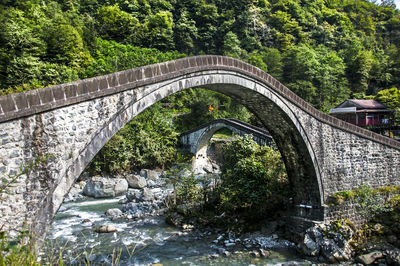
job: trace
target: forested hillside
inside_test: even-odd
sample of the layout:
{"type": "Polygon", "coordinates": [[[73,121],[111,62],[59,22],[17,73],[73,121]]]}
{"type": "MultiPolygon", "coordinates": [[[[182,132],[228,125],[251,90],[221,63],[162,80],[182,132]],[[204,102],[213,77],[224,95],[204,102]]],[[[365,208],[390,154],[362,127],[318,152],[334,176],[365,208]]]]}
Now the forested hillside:
{"type": "Polygon", "coordinates": [[[221,54],[236,57],[256,65],[273,75],[302,97],[324,111],[348,97],[361,97],[365,94],[375,94],[381,90],[400,86],[400,14],[394,7],[393,1],[384,1],[379,6],[371,2],[356,0],[233,0],[229,1],[215,0],[67,0],[63,1],[37,0],[2,0],[0,6],[0,87],[3,94],[61,83],[189,55],[204,54],[221,54]]]}
{"type": "MultiPolygon", "coordinates": [[[[23,91],[86,78],[153,63],[199,54],[221,54],[241,59],[262,68],[317,108],[325,112],[348,98],[374,97],[396,110],[400,120],[400,45],[400,12],[396,10],[392,0],[380,1],[379,5],[373,1],[349,0],[151,0],[0,0],[0,95],[23,91]]],[[[104,160],[98,161],[97,168],[104,170],[104,162],[112,169],[114,160],[116,171],[137,166],[168,163],[173,156],[176,139],[170,139],[174,134],[164,135],[167,126],[171,126],[170,132],[180,132],[214,118],[229,116],[248,121],[253,119],[247,110],[223,95],[200,90],[190,90],[168,98],[172,110],[181,114],[173,125],[156,120],[161,116],[168,120],[177,116],[172,112],[165,112],[159,104],[144,114],[145,119],[139,118],[111,140],[97,157],[104,160]],[[208,105],[213,105],[214,112],[208,112],[208,105]],[[159,139],[155,147],[153,139],[159,139]],[[151,119],[159,122],[149,123],[151,119]],[[138,131],[142,137],[138,139],[138,131]]]]}

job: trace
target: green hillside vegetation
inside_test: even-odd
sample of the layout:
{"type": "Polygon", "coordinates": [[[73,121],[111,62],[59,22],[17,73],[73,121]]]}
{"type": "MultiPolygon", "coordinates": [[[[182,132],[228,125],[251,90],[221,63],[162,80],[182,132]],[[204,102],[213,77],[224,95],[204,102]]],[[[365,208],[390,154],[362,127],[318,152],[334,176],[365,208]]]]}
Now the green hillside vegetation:
{"type": "MultiPolygon", "coordinates": [[[[63,1],[37,0],[0,0],[0,95],[8,94],[63,83],[163,61],[199,54],[220,54],[234,57],[255,65],[268,72],[315,107],[325,112],[348,98],[374,97],[389,103],[389,107],[399,110],[398,91],[400,84],[400,12],[396,9],[392,0],[381,1],[379,5],[373,1],[349,0],[193,0],[67,0],[63,1]]],[[[179,132],[215,118],[230,116],[251,122],[254,118],[244,107],[220,94],[206,91],[190,90],[164,100],[173,106],[170,111],[187,113],[176,119],[175,131],[179,132]],[[217,108],[212,113],[206,108],[210,105],[217,108]]],[[[150,112],[160,112],[161,106],[150,112]]]]}

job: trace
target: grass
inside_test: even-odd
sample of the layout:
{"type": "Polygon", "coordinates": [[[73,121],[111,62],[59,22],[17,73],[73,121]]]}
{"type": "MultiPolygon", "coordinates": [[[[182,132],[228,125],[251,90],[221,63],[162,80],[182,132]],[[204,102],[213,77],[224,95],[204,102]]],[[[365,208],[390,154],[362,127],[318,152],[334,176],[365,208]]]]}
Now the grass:
{"type": "Polygon", "coordinates": [[[226,138],[231,138],[233,136],[233,132],[230,130],[226,128],[223,128],[215,132],[215,135],[214,133],[213,138],[223,139],[226,138]]]}

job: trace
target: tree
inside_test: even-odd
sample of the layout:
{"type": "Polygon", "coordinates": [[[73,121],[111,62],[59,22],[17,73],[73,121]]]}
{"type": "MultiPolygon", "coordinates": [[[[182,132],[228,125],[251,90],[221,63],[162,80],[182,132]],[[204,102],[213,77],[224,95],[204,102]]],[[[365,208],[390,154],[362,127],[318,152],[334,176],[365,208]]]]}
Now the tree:
{"type": "Polygon", "coordinates": [[[59,25],[53,26],[49,33],[47,41],[48,47],[47,51],[47,55],[51,61],[65,64],[71,66],[83,66],[87,65],[90,61],[91,57],[89,52],[85,47],[81,36],[77,30],[71,25],[63,25],[59,25]]]}
{"type": "Polygon", "coordinates": [[[99,32],[101,37],[108,40],[113,40],[118,42],[122,42],[126,40],[128,36],[132,35],[139,26],[139,21],[134,17],[128,13],[123,11],[116,5],[112,6],[102,6],[97,12],[96,17],[97,19],[99,32]]]}
{"type": "Polygon", "coordinates": [[[182,52],[188,54],[194,51],[194,43],[198,36],[198,30],[195,21],[189,18],[189,13],[184,9],[181,13],[179,20],[175,23],[174,34],[174,38],[177,49],[182,52]]]}
{"type": "Polygon", "coordinates": [[[178,134],[174,126],[171,122],[172,118],[169,117],[170,113],[166,112],[159,103],[154,105],[136,117],[118,132],[103,148],[96,156],[89,167],[90,170],[95,173],[123,173],[147,167],[156,167],[160,166],[164,168],[168,164],[172,163],[175,159],[177,139],[178,134]]]}
{"type": "Polygon", "coordinates": [[[218,24],[219,26],[218,20],[219,16],[217,7],[212,4],[201,4],[194,14],[194,19],[195,19],[198,31],[198,39],[199,45],[198,49],[203,51],[207,51],[209,53],[215,53],[217,49],[216,48],[216,43],[215,41],[217,38],[216,34],[218,29],[218,24]]]}
{"type": "Polygon", "coordinates": [[[146,23],[146,27],[148,31],[148,43],[150,47],[156,48],[162,50],[173,50],[174,48],[173,33],[173,29],[174,25],[172,17],[172,13],[168,11],[161,11],[148,17],[146,23]]]}
{"type": "Polygon", "coordinates": [[[240,59],[243,55],[244,51],[240,48],[240,42],[238,38],[234,33],[230,31],[225,35],[223,43],[223,47],[222,50],[224,55],[240,59]]]}
{"type": "Polygon", "coordinates": [[[223,146],[224,154],[224,160],[221,177],[222,181],[221,186],[221,206],[225,211],[237,213],[243,211],[249,213],[252,219],[256,219],[263,216],[268,211],[282,209],[286,202],[285,198],[288,197],[287,180],[285,168],[279,153],[271,148],[266,146],[261,147],[254,142],[251,135],[243,137],[236,136],[233,141],[227,143],[223,146]]]}
{"type": "Polygon", "coordinates": [[[390,88],[392,89],[387,89],[379,91],[377,95],[375,95],[374,99],[379,102],[385,105],[390,109],[394,110],[394,123],[399,125],[400,121],[400,89],[396,88],[390,88]]]}

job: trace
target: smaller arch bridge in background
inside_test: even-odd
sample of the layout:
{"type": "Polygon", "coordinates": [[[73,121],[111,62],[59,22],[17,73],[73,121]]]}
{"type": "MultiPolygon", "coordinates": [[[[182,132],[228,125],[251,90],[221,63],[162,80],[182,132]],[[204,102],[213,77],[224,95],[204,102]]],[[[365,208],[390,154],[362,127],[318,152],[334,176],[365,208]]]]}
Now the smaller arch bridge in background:
{"type": "Polygon", "coordinates": [[[185,132],[180,135],[180,140],[183,148],[189,151],[195,155],[195,158],[192,165],[193,171],[196,173],[204,173],[203,168],[207,168],[210,163],[207,154],[209,143],[213,135],[219,130],[223,128],[227,128],[236,134],[242,136],[249,134],[251,134],[254,141],[260,145],[271,145],[273,140],[272,137],[266,129],[260,128],[236,119],[216,119],[185,132]]]}
{"type": "Polygon", "coordinates": [[[196,155],[202,156],[206,156],[207,147],[212,136],[219,130],[223,128],[227,128],[236,134],[242,136],[249,134],[251,134],[255,142],[260,145],[266,145],[270,146],[272,143],[272,137],[266,129],[262,128],[249,124],[237,119],[216,119],[185,132],[180,135],[180,140],[184,148],[192,153],[196,155]]]}

